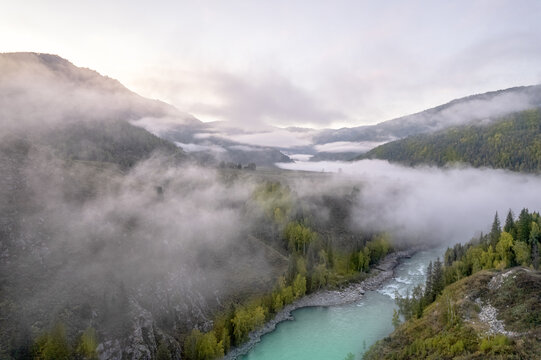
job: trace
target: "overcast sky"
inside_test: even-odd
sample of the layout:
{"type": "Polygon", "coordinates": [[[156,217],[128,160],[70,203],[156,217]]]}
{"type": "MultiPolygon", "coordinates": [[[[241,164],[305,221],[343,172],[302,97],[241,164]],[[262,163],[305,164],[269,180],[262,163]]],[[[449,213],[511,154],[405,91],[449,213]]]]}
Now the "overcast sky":
{"type": "Polygon", "coordinates": [[[293,1],[140,1],[2,0],[0,15],[0,52],[32,51],[58,54],[78,66],[87,67],[119,80],[129,88],[145,96],[164,100],[204,120],[227,120],[246,127],[262,125],[329,127],[352,126],[374,123],[415,112],[470,94],[522,85],[541,83],[541,1],[508,0],[422,1],[293,1]]]}

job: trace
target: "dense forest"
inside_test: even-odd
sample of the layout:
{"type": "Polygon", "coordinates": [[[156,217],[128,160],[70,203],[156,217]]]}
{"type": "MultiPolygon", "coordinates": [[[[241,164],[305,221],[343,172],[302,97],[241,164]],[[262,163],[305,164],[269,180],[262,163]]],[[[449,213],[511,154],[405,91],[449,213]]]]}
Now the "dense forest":
{"type": "Polygon", "coordinates": [[[426,284],[417,287],[405,297],[395,298],[400,311],[394,313],[393,322],[396,330],[391,336],[376,343],[365,355],[364,359],[392,359],[431,358],[438,359],[460,357],[466,359],[493,357],[509,359],[532,358],[539,354],[539,327],[541,323],[541,275],[539,271],[539,255],[541,218],[538,213],[531,213],[524,208],[516,220],[510,210],[502,228],[498,214],[496,214],[490,232],[472,240],[465,245],[459,244],[446,250],[443,261],[428,264],[426,284]],[[491,311],[499,313],[498,319],[494,318],[488,330],[483,322],[491,311]],[[496,331],[491,327],[502,320],[501,328],[496,331]],[[407,321],[400,326],[399,314],[407,321]]]}
{"type": "Polygon", "coordinates": [[[511,114],[485,125],[472,125],[448,129],[432,134],[417,135],[382,145],[359,157],[357,159],[375,158],[404,163],[408,165],[428,164],[441,166],[454,163],[463,163],[478,167],[487,167],[507,169],[515,171],[532,172],[537,172],[541,170],[541,113],[538,108],[511,114]]]}

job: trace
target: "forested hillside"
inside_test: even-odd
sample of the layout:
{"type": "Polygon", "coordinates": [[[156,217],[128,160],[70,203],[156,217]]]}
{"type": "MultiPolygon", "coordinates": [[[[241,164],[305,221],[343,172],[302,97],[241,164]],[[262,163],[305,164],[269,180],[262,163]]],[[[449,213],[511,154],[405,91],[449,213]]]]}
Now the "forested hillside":
{"type": "Polygon", "coordinates": [[[393,320],[396,330],[391,336],[375,344],[365,355],[364,359],[408,359],[412,358],[445,359],[457,358],[468,359],[496,358],[501,359],[532,359],[537,357],[540,351],[541,325],[541,273],[539,269],[539,249],[541,238],[539,213],[530,213],[524,208],[516,220],[510,211],[502,229],[497,213],[490,232],[464,245],[458,244],[446,251],[443,263],[438,260],[428,265],[426,285],[417,287],[404,298],[396,298],[399,309],[393,320]],[[400,326],[398,314],[402,315],[407,321],[400,326]]]}
{"type": "Polygon", "coordinates": [[[382,145],[372,150],[357,159],[371,158],[384,159],[404,163],[408,165],[428,164],[442,166],[447,164],[460,163],[470,164],[475,167],[487,167],[507,169],[515,171],[536,172],[541,171],[541,113],[539,108],[507,115],[495,123],[484,125],[472,125],[445,130],[434,134],[417,135],[382,145]]]}
{"type": "Polygon", "coordinates": [[[463,98],[455,99],[445,104],[413,114],[382,122],[374,125],[337,129],[327,129],[320,132],[315,138],[315,142],[319,144],[340,141],[388,141],[392,139],[400,139],[419,134],[426,134],[456,126],[473,124],[484,119],[496,119],[507,114],[541,106],[541,85],[529,86],[517,87],[468,96],[463,98]]]}

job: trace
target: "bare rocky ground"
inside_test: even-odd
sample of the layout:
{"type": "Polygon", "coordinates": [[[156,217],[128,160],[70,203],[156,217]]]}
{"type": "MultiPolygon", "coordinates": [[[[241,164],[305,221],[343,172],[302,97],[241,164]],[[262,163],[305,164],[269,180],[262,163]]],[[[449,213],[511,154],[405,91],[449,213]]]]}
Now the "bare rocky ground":
{"type": "MultiPolygon", "coordinates": [[[[479,321],[485,324],[487,328],[486,333],[489,335],[496,335],[501,334],[510,337],[515,337],[523,334],[506,330],[505,328],[504,321],[498,319],[498,310],[488,302],[483,302],[479,297],[474,301],[480,306],[481,310],[478,315],[479,321]]],[[[493,277],[488,284],[488,288],[493,291],[498,290],[506,279],[517,272],[517,267],[504,272],[493,277]]],[[[528,269],[522,268],[523,270],[528,271],[528,269]]],[[[512,277],[516,277],[516,275],[512,277]]]]}
{"type": "Polygon", "coordinates": [[[233,349],[223,358],[227,360],[232,360],[247,353],[260,341],[262,336],[275,330],[277,325],[281,322],[291,320],[295,320],[291,313],[295,310],[307,307],[325,307],[343,305],[359,301],[363,297],[365,292],[378,289],[383,283],[391,278],[394,274],[394,270],[401,259],[412,256],[415,250],[408,250],[391,253],[382,260],[371,270],[369,278],[361,282],[352,284],[340,290],[322,290],[303,297],[292,303],[286,306],[261,328],[249,334],[249,340],[241,346],[233,349]]]}

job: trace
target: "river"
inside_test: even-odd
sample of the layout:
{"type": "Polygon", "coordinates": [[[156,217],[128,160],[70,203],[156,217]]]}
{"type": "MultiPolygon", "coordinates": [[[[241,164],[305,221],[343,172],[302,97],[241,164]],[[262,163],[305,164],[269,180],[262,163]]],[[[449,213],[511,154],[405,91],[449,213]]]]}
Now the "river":
{"type": "Polygon", "coordinates": [[[349,352],[353,353],[359,359],[367,348],[376,341],[388,335],[393,330],[391,322],[393,311],[396,306],[394,302],[395,291],[402,295],[420,283],[424,283],[426,268],[429,262],[442,257],[444,249],[438,248],[430,250],[417,252],[411,258],[402,260],[395,270],[394,277],[386,282],[376,291],[367,291],[364,297],[358,302],[341,306],[304,308],[293,311],[294,321],[286,321],[277,325],[276,330],[263,336],[258,344],[251,349],[249,353],[239,358],[243,360],[320,360],[344,359],[349,352]]]}

